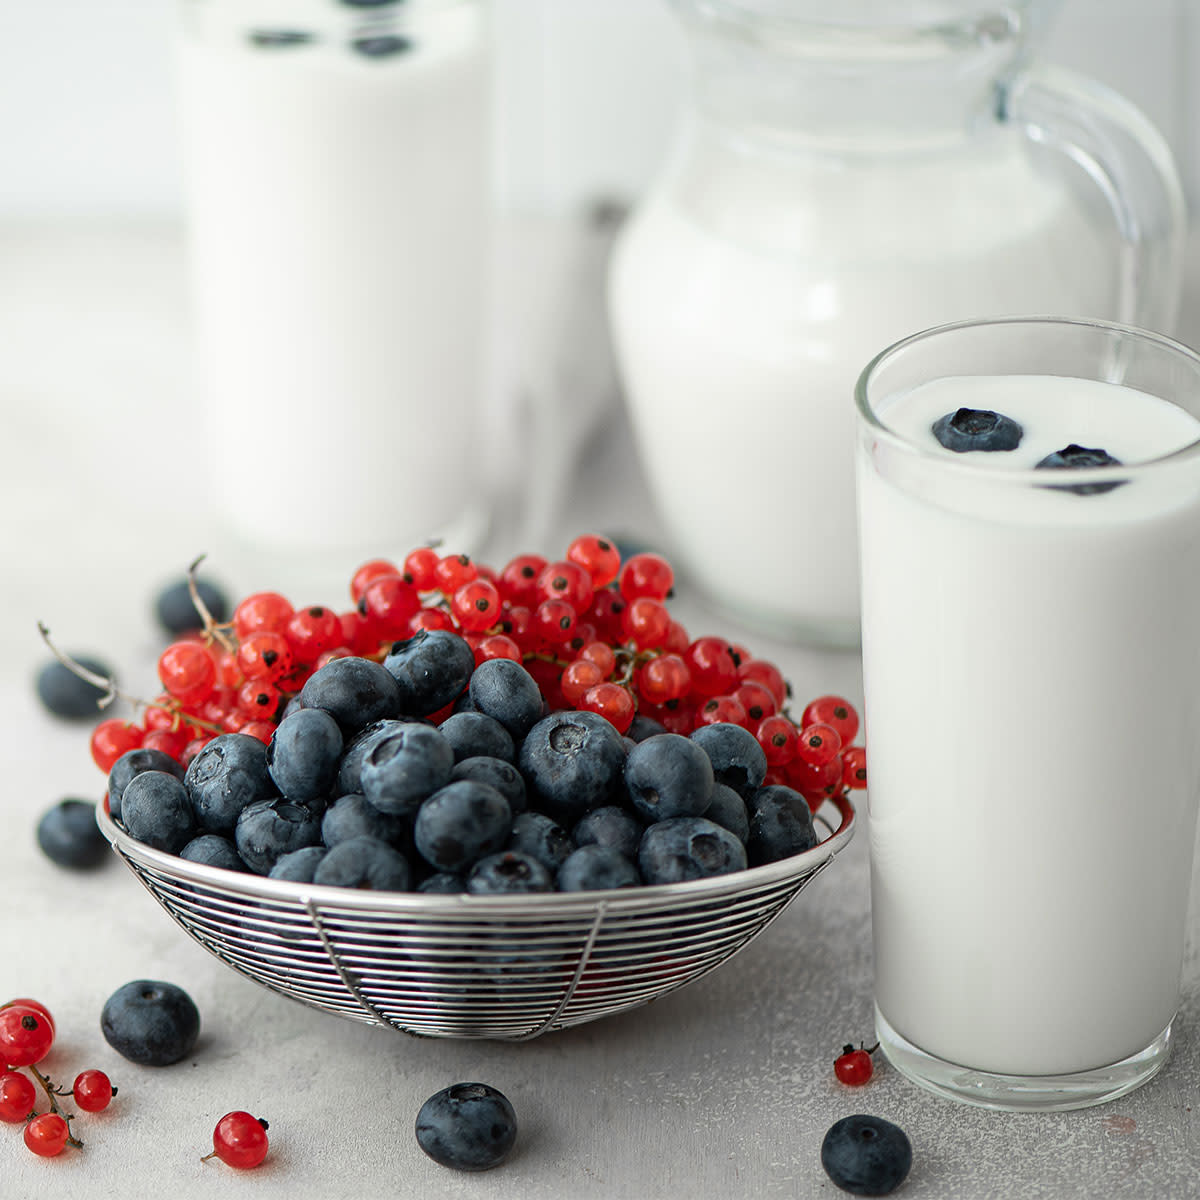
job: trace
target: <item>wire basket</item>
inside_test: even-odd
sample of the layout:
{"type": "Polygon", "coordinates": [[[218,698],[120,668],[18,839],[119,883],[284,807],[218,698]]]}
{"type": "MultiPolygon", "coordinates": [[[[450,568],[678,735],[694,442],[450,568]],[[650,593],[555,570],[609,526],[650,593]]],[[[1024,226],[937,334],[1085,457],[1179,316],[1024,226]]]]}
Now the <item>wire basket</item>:
{"type": "Polygon", "coordinates": [[[227,965],[275,992],[335,1015],[423,1036],[520,1041],[634,1008],[698,979],[723,963],[761,932],[851,839],[856,815],[848,798],[829,801],[815,820],[826,837],[811,850],[782,861],[708,879],[611,891],[500,896],[388,893],[278,881],[194,863],[140,844],[110,817],[106,800],[98,812],[99,826],[117,853],[166,911],[192,937],[227,965]]]}

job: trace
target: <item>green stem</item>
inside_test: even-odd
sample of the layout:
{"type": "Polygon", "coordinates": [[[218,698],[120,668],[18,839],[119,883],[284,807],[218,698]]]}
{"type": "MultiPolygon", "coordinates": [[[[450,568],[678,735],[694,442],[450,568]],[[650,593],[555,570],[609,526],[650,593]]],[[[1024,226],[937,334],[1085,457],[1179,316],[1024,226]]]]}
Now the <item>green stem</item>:
{"type": "Polygon", "coordinates": [[[73,1135],[70,1130],[70,1123],[74,1118],[74,1114],[65,1113],[58,1104],[55,1098],[59,1094],[64,1095],[73,1093],[61,1092],[55,1089],[50,1079],[42,1074],[35,1065],[30,1065],[29,1069],[42,1088],[49,1100],[51,1111],[62,1117],[66,1121],[68,1128],[67,1143],[78,1149],[82,1149],[84,1143],[73,1135]]]}

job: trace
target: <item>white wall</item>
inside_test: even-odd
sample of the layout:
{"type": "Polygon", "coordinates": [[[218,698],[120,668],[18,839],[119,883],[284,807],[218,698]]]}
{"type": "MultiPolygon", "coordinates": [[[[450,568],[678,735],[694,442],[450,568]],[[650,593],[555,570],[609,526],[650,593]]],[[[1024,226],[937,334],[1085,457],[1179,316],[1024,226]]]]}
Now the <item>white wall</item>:
{"type": "MultiPolygon", "coordinates": [[[[92,215],[175,216],[179,207],[178,163],[175,145],[170,44],[172,0],[0,0],[0,216],[92,215]]],[[[558,212],[597,191],[633,194],[651,171],[667,139],[680,88],[681,55],[668,0],[493,0],[498,56],[498,201],[507,209],[558,212]]],[[[1173,144],[1195,194],[1200,194],[1200,137],[1191,116],[1200,105],[1200,28],[1197,0],[1063,0],[1046,56],[1104,80],[1143,108],[1173,144]]]]}

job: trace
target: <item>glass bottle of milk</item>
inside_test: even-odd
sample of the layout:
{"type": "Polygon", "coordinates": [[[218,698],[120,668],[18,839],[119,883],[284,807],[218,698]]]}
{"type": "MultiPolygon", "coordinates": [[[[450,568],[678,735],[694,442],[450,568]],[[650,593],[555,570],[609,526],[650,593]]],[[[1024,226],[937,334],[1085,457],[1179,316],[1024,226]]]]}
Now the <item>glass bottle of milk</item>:
{"type": "Polygon", "coordinates": [[[747,623],[815,644],[851,646],[858,641],[859,611],[853,479],[853,381],[878,348],[923,327],[974,316],[1038,312],[1107,318],[1164,330],[1171,326],[1178,297],[1184,201],[1166,143],[1138,112],[1102,87],[1062,72],[1028,66],[1045,6],[1040,0],[882,0],[672,0],[692,51],[690,101],[669,159],[618,241],[610,276],[610,317],[635,438],[671,553],[712,600],[747,623]]]}
{"type": "Polygon", "coordinates": [[[473,0],[181,0],[179,83],[200,405],[210,433],[206,452],[214,473],[214,496],[235,535],[232,545],[285,561],[328,562],[340,581],[362,556],[402,554],[421,542],[440,538],[449,549],[470,549],[485,527],[473,436],[480,404],[489,198],[487,148],[489,58],[482,4],[473,0]]]}

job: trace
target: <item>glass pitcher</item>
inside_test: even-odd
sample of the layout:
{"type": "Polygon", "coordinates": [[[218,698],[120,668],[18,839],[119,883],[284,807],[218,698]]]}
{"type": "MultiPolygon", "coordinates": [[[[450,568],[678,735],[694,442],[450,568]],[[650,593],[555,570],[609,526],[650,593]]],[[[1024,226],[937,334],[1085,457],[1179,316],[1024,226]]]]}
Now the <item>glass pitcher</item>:
{"type": "Polygon", "coordinates": [[[1133,107],[1106,89],[1075,75],[1030,64],[1049,7],[1034,0],[672,0],[691,48],[691,96],[673,151],[618,241],[609,278],[610,319],[634,434],[672,555],[714,602],[748,624],[821,646],[854,646],[859,627],[853,470],[855,377],[875,352],[910,332],[960,318],[1027,313],[1099,317],[1169,332],[1178,302],[1185,209],[1175,167],[1162,137],[1133,107]]]}

